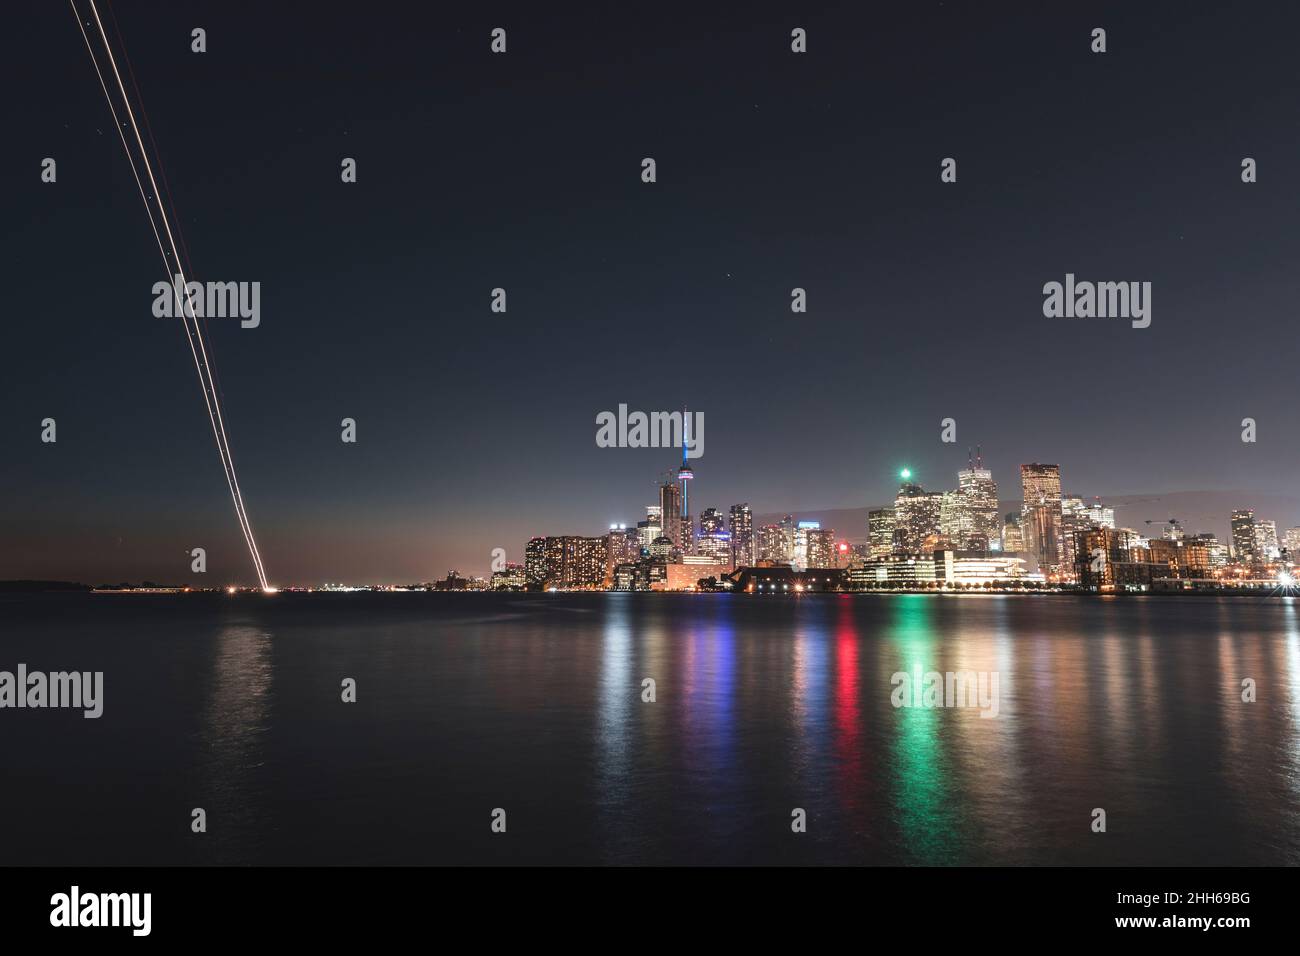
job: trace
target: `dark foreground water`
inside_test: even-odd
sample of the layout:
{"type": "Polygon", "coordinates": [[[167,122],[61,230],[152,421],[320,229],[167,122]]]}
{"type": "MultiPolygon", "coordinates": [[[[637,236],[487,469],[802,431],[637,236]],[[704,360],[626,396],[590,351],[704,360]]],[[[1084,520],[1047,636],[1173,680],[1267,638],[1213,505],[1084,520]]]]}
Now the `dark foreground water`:
{"type": "Polygon", "coordinates": [[[1300,609],[1292,599],[868,596],[282,594],[269,597],[93,595],[0,597],[0,670],[104,670],[104,716],[90,721],[75,712],[0,709],[0,864],[787,863],[895,864],[1300,864],[1300,609]],[[894,708],[891,674],[921,669],[998,673],[998,715],[981,718],[979,708],[894,708]],[[189,830],[194,807],[207,811],[208,833],[189,830]],[[506,810],[507,833],[490,832],[493,808],[506,810]],[[357,703],[341,702],[341,681],[357,680],[357,703]],[[1241,679],[1256,680],[1258,701],[1242,703],[1241,679]],[[791,832],[792,809],[807,811],[807,833],[791,832]],[[1106,833],[1092,833],[1093,808],[1106,810],[1106,833]],[[643,678],[656,680],[656,701],[642,702],[643,678]]]}

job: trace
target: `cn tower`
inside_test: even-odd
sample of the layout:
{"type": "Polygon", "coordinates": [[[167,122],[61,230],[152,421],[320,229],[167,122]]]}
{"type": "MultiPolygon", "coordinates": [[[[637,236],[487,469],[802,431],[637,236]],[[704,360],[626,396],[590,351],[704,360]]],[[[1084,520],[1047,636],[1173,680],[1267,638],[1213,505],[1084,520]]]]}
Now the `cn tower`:
{"type": "Polygon", "coordinates": [[[688,409],[684,408],[683,412],[682,463],[678,470],[678,477],[681,487],[681,507],[682,545],[684,550],[690,546],[693,537],[691,523],[688,494],[689,482],[694,478],[693,471],[688,462],[687,454],[690,437],[689,432],[690,421],[688,409]]]}

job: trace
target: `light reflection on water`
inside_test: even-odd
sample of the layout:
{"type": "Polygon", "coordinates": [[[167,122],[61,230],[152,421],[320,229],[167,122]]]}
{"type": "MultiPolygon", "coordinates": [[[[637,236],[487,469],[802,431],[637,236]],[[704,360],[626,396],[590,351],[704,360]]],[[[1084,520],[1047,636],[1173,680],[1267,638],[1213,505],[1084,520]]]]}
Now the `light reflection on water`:
{"type": "Polygon", "coordinates": [[[215,603],[141,598],[92,605],[96,639],[71,610],[58,628],[35,609],[14,628],[14,654],[84,658],[106,671],[107,712],[91,735],[74,721],[15,724],[2,746],[21,786],[0,792],[0,811],[33,823],[8,843],[13,862],[466,863],[1300,864],[1300,624],[1295,599],[1115,599],[898,595],[771,598],[719,595],[281,596],[215,603]],[[998,673],[998,716],[985,719],[973,708],[893,707],[891,675],[921,670],[998,673]],[[101,797],[68,834],[66,801],[47,765],[52,751],[101,797]],[[206,808],[210,829],[197,844],[188,832],[189,807],[206,808]],[[510,808],[509,840],[489,834],[488,810],[510,808]],[[358,703],[339,702],[339,680],[357,678],[358,703]],[[808,833],[791,833],[791,810],[807,811],[808,833]],[[1107,810],[1108,833],[1089,830],[1095,807],[1107,810]],[[1258,701],[1241,702],[1241,679],[1256,680],[1258,701]],[[641,700],[646,677],[656,680],[656,701],[641,700]]]}

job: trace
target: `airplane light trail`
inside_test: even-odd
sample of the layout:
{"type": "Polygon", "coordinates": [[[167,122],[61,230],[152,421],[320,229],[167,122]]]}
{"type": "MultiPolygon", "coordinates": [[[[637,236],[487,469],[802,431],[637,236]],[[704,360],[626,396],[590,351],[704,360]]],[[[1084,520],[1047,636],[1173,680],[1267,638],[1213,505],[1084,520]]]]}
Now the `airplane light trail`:
{"type": "Polygon", "coordinates": [[[238,520],[252,559],[260,585],[265,592],[271,592],[239,486],[210,363],[199,323],[196,318],[191,295],[166,211],[154,177],[153,169],[116,61],[94,0],[89,0],[89,6],[123,105],[123,111],[128,119],[152,193],[147,196],[131,147],[123,130],[127,124],[120,117],[86,28],[91,25],[90,20],[83,21],[74,0],[69,0],[114,120],[153,231],[164,266],[164,272],[173,291],[203,392],[205,403],[238,520]],[[150,199],[156,206],[164,230],[160,234],[150,199]],[[181,303],[179,289],[185,289],[185,304],[181,303]],[[169,266],[168,247],[174,267],[169,266]],[[180,276],[179,283],[173,280],[174,275],[180,276]],[[164,248],[163,233],[168,241],[164,248]]]}

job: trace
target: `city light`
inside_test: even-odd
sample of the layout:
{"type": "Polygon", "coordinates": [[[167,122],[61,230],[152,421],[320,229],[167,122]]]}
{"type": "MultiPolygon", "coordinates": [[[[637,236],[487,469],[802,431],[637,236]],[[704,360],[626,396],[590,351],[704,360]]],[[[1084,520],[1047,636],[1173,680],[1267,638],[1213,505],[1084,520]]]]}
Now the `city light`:
{"type": "Polygon", "coordinates": [[[912,476],[912,471],[908,468],[904,467],[900,472],[900,476],[904,481],[909,480],[912,476]]]}

